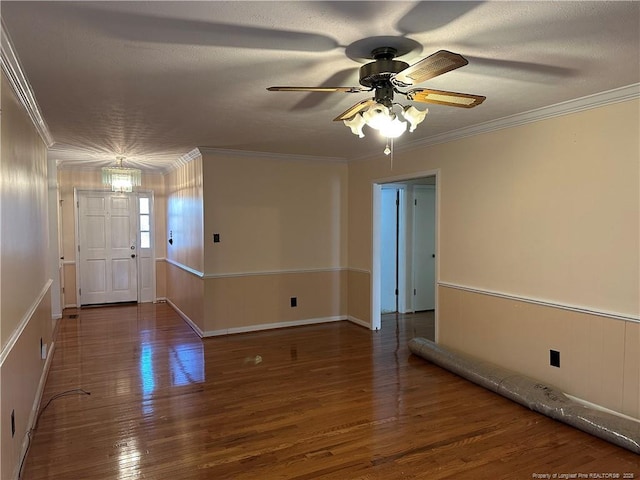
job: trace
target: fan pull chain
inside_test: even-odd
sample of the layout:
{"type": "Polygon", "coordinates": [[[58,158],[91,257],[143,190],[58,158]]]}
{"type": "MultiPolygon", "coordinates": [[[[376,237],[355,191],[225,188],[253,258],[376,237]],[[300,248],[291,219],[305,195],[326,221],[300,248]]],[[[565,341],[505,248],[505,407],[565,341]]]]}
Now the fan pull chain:
{"type": "Polygon", "coordinates": [[[392,138],[387,137],[386,146],[384,150],[384,154],[388,156],[390,155],[390,170],[393,170],[394,152],[394,138],[390,137],[392,138]]]}

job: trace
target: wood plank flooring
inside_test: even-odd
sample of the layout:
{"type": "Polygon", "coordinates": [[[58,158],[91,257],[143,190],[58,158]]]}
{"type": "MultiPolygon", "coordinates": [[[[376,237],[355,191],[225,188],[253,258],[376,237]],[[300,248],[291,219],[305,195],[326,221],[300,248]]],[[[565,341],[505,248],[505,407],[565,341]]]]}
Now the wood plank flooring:
{"type": "Polygon", "coordinates": [[[70,392],[51,401],[41,413],[23,471],[24,480],[242,479],[532,479],[537,474],[617,474],[621,478],[640,478],[640,456],[533,412],[409,354],[406,344],[420,327],[418,320],[386,315],[379,333],[345,322],[281,329],[200,340],[167,304],[146,305],[82,309],[76,318],[63,317],[41,409],[55,395],[70,392]],[[91,395],[71,390],[82,388],[91,395]]]}

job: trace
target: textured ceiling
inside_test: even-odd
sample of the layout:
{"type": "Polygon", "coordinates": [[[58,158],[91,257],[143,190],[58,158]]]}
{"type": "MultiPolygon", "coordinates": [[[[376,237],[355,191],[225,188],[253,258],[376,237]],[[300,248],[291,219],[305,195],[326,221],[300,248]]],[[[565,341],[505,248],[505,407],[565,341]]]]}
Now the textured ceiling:
{"type": "Polygon", "coordinates": [[[384,142],[371,132],[361,140],[333,117],[371,94],[266,92],[270,85],[358,85],[358,69],[368,48],[389,44],[408,45],[412,49],[401,58],[410,64],[442,48],[464,55],[470,64],[419,85],[424,87],[485,95],[488,100],[472,110],[430,105],[430,114],[414,133],[404,135],[396,143],[414,143],[435,135],[640,82],[640,2],[303,2],[14,2],[2,0],[2,18],[55,143],[51,154],[65,163],[102,164],[123,153],[136,165],[162,167],[197,147],[350,159],[381,152],[384,142]]]}

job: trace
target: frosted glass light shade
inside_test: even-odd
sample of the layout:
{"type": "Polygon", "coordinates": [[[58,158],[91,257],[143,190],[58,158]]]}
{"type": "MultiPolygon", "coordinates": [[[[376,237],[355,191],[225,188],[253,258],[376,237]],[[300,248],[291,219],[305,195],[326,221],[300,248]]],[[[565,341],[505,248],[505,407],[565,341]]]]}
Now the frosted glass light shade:
{"type": "Polygon", "coordinates": [[[363,128],[366,124],[365,120],[360,114],[356,114],[353,118],[347,120],[343,120],[344,124],[350,128],[353,134],[357,135],[361,138],[364,138],[363,128]]]}
{"type": "Polygon", "coordinates": [[[417,125],[423,121],[428,113],[428,109],[421,111],[413,106],[409,106],[404,108],[402,112],[403,117],[410,123],[409,131],[412,132],[416,130],[417,125]]]}
{"type": "Polygon", "coordinates": [[[363,111],[362,116],[367,125],[374,129],[379,130],[389,123],[391,120],[389,109],[385,106],[377,102],[364,112],[363,111]]]}

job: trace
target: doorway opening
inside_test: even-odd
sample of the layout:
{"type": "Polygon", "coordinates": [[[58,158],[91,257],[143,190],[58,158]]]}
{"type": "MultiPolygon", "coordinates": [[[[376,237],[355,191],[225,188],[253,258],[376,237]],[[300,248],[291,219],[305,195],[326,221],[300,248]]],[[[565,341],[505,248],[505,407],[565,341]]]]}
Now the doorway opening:
{"type": "Polygon", "coordinates": [[[382,329],[384,319],[405,320],[419,327],[420,335],[437,341],[437,248],[438,170],[402,178],[383,179],[374,183],[373,208],[372,310],[372,329],[382,329]]]}
{"type": "Polygon", "coordinates": [[[76,220],[76,263],[77,303],[80,308],[95,305],[153,302],[155,298],[155,260],[153,240],[153,192],[117,193],[106,191],[85,191],[75,190],[76,220]]]}

